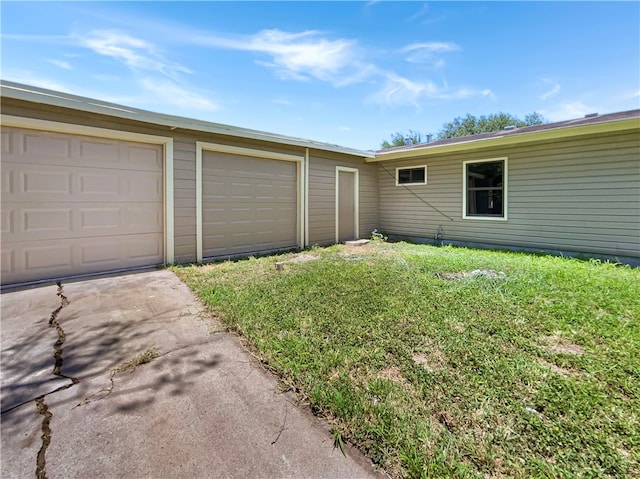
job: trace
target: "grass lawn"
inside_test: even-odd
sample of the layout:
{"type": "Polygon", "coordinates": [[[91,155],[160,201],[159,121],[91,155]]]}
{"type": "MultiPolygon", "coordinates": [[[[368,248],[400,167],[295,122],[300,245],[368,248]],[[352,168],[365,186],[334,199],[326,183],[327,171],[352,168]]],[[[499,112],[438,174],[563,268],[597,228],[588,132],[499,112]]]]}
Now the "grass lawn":
{"type": "Polygon", "coordinates": [[[337,445],[342,440],[355,444],[393,477],[640,477],[640,270],[611,264],[526,254],[376,242],[366,246],[317,248],[301,253],[173,269],[230,328],[246,338],[261,358],[281,376],[283,384],[308,399],[314,411],[330,420],[337,445]],[[471,272],[478,269],[505,273],[473,276],[471,272]],[[280,272],[275,269],[275,261],[287,261],[280,272]]]}

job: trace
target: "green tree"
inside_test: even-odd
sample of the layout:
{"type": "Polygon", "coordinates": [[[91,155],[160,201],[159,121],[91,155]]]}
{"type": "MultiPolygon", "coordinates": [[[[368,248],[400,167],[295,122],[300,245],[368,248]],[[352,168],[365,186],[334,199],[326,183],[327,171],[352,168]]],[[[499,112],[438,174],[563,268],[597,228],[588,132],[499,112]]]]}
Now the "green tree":
{"type": "Polygon", "coordinates": [[[545,122],[544,118],[540,113],[534,112],[525,116],[524,121],[512,115],[500,112],[500,113],[477,117],[467,114],[466,117],[457,117],[452,121],[444,124],[442,129],[437,134],[438,140],[499,131],[509,126],[523,127],[541,124],[545,122]]]}
{"type": "Polygon", "coordinates": [[[413,144],[422,143],[423,139],[423,135],[419,132],[410,129],[407,133],[397,132],[391,135],[391,141],[386,140],[382,142],[382,148],[385,149],[402,146],[405,146],[407,143],[406,139],[410,139],[413,144]]]}

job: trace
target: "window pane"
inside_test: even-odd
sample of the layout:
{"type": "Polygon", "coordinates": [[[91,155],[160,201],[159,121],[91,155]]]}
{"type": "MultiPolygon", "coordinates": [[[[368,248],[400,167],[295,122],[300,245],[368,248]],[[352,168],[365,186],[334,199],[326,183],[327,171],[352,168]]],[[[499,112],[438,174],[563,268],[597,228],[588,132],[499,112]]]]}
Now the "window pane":
{"type": "Polygon", "coordinates": [[[493,162],[471,163],[467,164],[467,187],[503,187],[503,176],[504,162],[502,161],[493,162]]]}
{"type": "Polygon", "coordinates": [[[406,169],[402,170],[398,170],[398,179],[399,183],[409,183],[411,180],[411,171],[406,169]]]}
{"type": "Polygon", "coordinates": [[[411,181],[415,183],[424,183],[425,177],[425,170],[426,169],[422,168],[411,169],[411,181]]]}
{"type": "Polygon", "coordinates": [[[495,190],[485,189],[483,190],[468,190],[467,195],[467,215],[490,216],[503,216],[503,190],[495,190]]]}
{"type": "Polygon", "coordinates": [[[398,183],[402,184],[419,183],[425,183],[425,167],[420,167],[418,168],[410,168],[402,169],[398,170],[398,183]]]}

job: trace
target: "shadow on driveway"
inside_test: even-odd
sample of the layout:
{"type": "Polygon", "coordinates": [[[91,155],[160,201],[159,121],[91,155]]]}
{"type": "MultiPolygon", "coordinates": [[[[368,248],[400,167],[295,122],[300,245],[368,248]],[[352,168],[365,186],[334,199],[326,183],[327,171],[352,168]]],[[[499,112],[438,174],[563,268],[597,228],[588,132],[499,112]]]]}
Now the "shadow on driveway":
{"type": "Polygon", "coordinates": [[[0,472],[3,477],[124,477],[367,477],[377,477],[370,464],[354,449],[345,457],[333,448],[327,426],[306,411],[295,406],[291,397],[279,393],[275,379],[255,363],[233,334],[209,332],[220,328],[187,288],[169,271],[163,270],[63,284],[63,293],[69,300],[50,328],[51,313],[62,304],[55,285],[2,294],[1,400],[2,406],[2,462],[0,472]],[[150,351],[158,355],[149,362],[136,365],[137,359],[150,351]]]}

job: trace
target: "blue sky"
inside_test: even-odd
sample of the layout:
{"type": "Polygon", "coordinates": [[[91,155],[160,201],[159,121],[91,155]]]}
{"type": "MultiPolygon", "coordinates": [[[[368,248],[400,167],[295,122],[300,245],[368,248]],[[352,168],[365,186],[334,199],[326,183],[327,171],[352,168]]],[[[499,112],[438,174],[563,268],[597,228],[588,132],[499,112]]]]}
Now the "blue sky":
{"type": "Polygon", "coordinates": [[[520,117],[537,110],[550,122],[579,117],[592,112],[605,113],[640,108],[640,2],[407,2],[385,1],[355,2],[22,2],[2,1],[2,78],[155,111],[278,133],[364,149],[375,149],[394,132],[412,130],[433,134],[454,117],[506,112],[520,117]]]}

